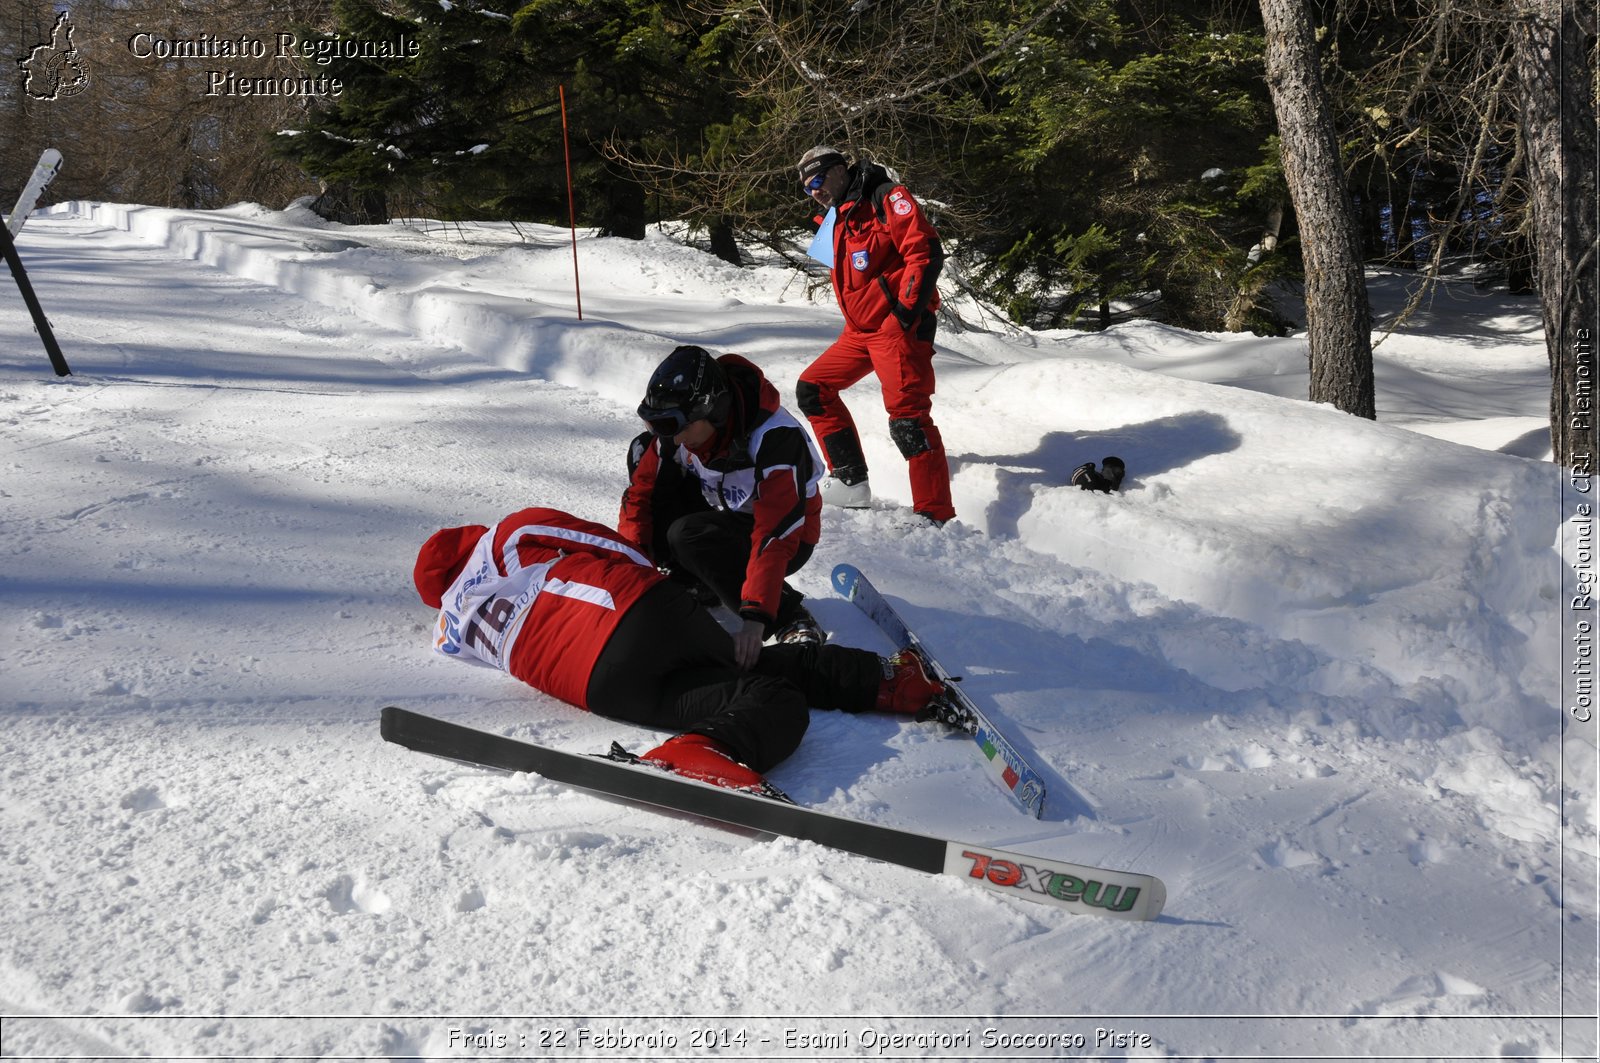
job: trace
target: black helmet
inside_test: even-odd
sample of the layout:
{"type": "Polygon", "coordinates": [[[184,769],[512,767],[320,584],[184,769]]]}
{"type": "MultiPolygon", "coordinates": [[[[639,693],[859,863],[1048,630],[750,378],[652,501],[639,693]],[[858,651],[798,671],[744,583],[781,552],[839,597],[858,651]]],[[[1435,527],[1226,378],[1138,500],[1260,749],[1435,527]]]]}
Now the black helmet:
{"type": "Polygon", "coordinates": [[[657,436],[672,437],[692,422],[705,419],[720,427],[727,417],[730,399],[726,378],[721,367],[710,353],[698,346],[684,345],[676,348],[655,370],[648,384],[645,397],[638,409],[639,415],[657,436]]]}

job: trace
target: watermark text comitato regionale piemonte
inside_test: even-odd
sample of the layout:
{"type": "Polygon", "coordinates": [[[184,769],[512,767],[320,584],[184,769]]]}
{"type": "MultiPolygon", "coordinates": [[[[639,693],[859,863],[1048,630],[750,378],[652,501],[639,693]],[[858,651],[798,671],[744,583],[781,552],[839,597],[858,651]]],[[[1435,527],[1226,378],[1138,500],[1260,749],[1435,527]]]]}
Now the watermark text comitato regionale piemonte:
{"type": "MultiPolygon", "coordinates": [[[[367,40],[348,38],[337,34],[307,38],[285,31],[268,36],[201,34],[193,37],[169,38],[143,31],[130,37],[126,45],[134,58],[159,62],[197,60],[270,61],[325,67],[342,58],[381,61],[408,61],[420,55],[420,46],[414,38],[402,35],[389,40],[367,40]]],[[[326,74],[262,75],[225,68],[205,70],[205,96],[340,96],[346,87],[341,79],[326,74]]]]}

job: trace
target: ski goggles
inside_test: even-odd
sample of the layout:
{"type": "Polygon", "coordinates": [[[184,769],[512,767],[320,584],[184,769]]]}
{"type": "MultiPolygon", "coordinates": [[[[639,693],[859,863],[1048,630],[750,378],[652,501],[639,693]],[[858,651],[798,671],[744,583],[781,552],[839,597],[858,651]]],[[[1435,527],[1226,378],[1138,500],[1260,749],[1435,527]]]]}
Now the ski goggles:
{"type": "Polygon", "coordinates": [[[684,430],[695,418],[691,415],[692,411],[686,411],[679,407],[659,409],[641,404],[637,412],[654,436],[665,438],[672,438],[684,430]]]}

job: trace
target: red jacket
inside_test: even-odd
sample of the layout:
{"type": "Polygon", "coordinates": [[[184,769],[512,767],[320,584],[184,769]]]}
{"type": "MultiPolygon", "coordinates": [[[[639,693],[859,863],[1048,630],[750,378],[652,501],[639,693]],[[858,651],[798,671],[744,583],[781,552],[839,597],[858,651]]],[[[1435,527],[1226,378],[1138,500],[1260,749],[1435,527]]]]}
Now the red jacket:
{"type": "Polygon", "coordinates": [[[787,567],[803,542],[815,545],[820,536],[821,497],[817,489],[825,466],[807,432],[781,404],[778,392],[755,365],[735,354],[718,357],[733,396],[728,420],[700,453],[661,438],[654,439],[637,461],[622,500],[617,530],[648,553],[656,539],[653,493],[666,465],[675,462],[678,472],[698,482],[701,497],[714,509],[749,514],[754,518],[750,555],[741,594],[740,616],[769,623],[775,620],[787,567]]]}
{"type": "Polygon", "coordinates": [[[850,183],[836,212],[832,277],[836,296],[849,328],[874,333],[892,313],[903,329],[912,329],[925,312],[937,310],[940,305],[936,282],[945,258],[939,236],[915,199],[880,166],[862,162],[850,170],[850,183]]]}
{"type": "Polygon", "coordinates": [[[476,525],[440,530],[425,543],[417,559],[413,578],[424,603],[440,609],[433,648],[446,656],[499,668],[544,692],[587,710],[586,691],[595,662],[623,615],[643,593],[663,578],[646,557],[611,529],[550,508],[528,508],[508,516],[491,529],[476,525]]]}

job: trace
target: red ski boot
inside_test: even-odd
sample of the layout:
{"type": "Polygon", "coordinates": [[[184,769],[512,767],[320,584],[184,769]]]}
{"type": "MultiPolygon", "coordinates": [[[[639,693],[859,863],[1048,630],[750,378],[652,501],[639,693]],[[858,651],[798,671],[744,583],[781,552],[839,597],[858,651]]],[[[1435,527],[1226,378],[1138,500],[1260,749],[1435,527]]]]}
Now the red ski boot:
{"type": "Polygon", "coordinates": [[[943,693],[944,686],[927,675],[917,654],[902,650],[885,661],[885,675],[878,692],[876,708],[880,711],[917,716],[922,713],[936,697],[943,693]]]}
{"type": "Polygon", "coordinates": [[[686,732],[674,737],[644,755],[639,759],[663,766],[678,774],[730,789],[761,791],[767,786],[762,775],[734,759],[727,747],[706,736],[686,732]]]}

